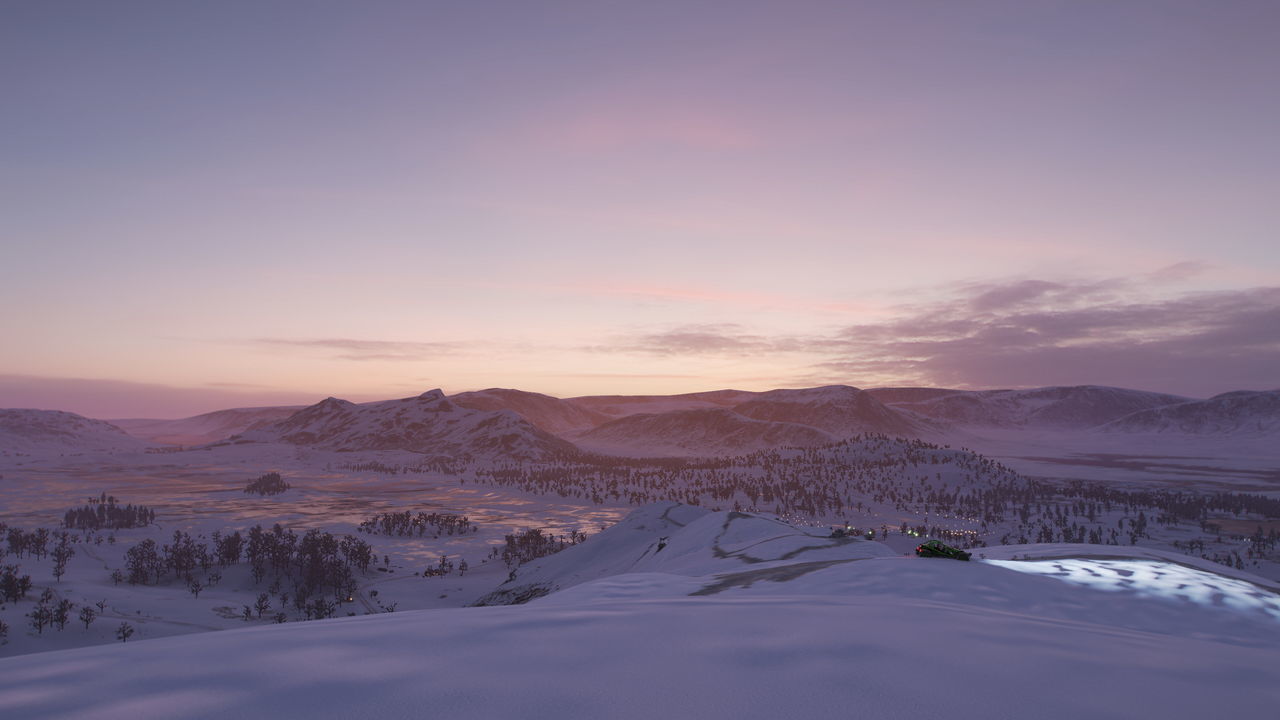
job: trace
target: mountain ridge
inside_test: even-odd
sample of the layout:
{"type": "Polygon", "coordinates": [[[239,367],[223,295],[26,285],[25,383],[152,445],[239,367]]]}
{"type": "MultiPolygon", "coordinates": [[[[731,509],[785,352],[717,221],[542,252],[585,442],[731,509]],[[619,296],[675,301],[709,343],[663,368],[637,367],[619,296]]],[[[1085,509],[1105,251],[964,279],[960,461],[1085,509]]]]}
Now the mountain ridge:
{"type": "Polygon", "coordinates": [[[521,460],[547,460],[579,452],[572,444],[540,429],[512,410],[475,410],[452,402],[437,388],[412,397],[358,404],[332,397],[300,410],[281,421],[232,437],[233,441],[282,442],[339,451],[382,450],[402,450],[458,459],[491,458],[500,457],[521,460]]]}

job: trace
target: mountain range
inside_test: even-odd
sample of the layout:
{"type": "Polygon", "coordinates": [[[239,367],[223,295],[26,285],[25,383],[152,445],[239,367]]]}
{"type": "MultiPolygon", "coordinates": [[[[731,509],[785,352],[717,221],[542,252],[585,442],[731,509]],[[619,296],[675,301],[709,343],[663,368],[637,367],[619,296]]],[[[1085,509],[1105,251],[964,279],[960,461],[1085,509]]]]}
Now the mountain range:
{"type": "Polygon", "coordinates": [[[578,452],[573,445],[535,426],[517,412],[507,409],[484,410],[465,407],[450,400],[437,388],[415,397],[359,404],[331,397],[300,410],[281,421],[251,429],[229,438],[238,442],[281,442],[338,451],[379,450],[402,450],[461,460],[481,459],[548,460],[578,452]]]}
{"type": "Polygon", "coordinates": [[[58,411],[9,410],[0,415],[0,449],[138,447],[142,443],[193,444],[237,442],[280,442],[338,451],[401,450],[458,458],[553,459],[582,451],[621,456],[727,456],[773,447],[817,447],[865,433],[945,441],[952,431],[1014,430],[1125,434],[1265,437],[1280,433],[1280,390],[1231,392],[1206,399],[1099,386],[1082,386],[972,391],[935,388],[859,388],[839,385],[760,392],[729,390],[662,396],[593,396],[561,398],[513,389],[496,388],[447,396],[437,389],[415,397],[358,404],[332,397],[307,407],[235,408],[177,420],[130,419],[107,422],[58,411]]]}

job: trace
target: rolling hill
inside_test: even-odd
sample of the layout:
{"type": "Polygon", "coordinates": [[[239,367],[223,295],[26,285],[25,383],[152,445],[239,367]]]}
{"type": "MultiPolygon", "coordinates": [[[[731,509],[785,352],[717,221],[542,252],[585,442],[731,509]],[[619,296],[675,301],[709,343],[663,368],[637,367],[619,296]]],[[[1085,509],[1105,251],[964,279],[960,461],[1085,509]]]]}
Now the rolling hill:
{"type": "Polygon", "coordinates": [[[331,397],[298,411],[282,421],[234,436],[233,441],[282,442],[339,451],[380,450],[402,450],[461,460],[488,458],[519,460],[545,460],[577,453],[573,445],[537,428],[521,416],[509,410],[494,411],[470,409],[452,402],[437,388],[416,397],[359,404],[331,397]]]}
{"type": "Polygon", "coordinates": [[[542,394],[510,389],[493,389],[460,393],[449,397],[450,401],[464,408],[489,411],[509,410],[518,414],[540,429],[552,434],[559,435],[586,430],[611,420],[610,416],[570,401],[542,394]]]}
{"type": "Polygon", "coordinates": [[[262,427],[287,418],[304,406],[276,406],[227,409],[176,420],[152,419],[123,419],[110,421],[131,435],[151,442],[180,445],[194,445],[214,442],[251,429],[262,427]]]}
{"type": "Polygon", "coordinates": [[[726,408],[674,410],[656,414],[635,414],[611,421],[584,433],[574,436],[574,442],[582,449],[604,454],[645,457],[664,456],[716,456],[744,454],[764,448],[784,446],[814,447],[832,443],[838,438],[809,425],[752,419],[726,408]]]}
{"type": "Polygon", "coordinates": [[[1265,391],[1238,391],[1221,394],[1205,400],[1190,401],[1137,411],[1096,428],[1099,432],[1120,433],[1175,433],[1199,435],[1267,435],[1280,433],[1280,390],[1265,391]]]}
{"type": "Polygon", "coordinates": [[[1099,386],[1072,386],[1011,390],[961,391],[943,391],[924,388],[900,388],[874,389],[867,392],[883,401],[892,408],[944,423],[964,426],[1031,429],[1082,430],[1098,426],[1134,412],[1185,402],[1187,398],[1173,395],[1099,386]]]}
{"type": "Polygon", "coordinates": [[[0,453],[29,453],[101,451],[108,450],[142,450],[149,444],[130,435],[120,428],[106,421],[90,419],[73,413],[53,410],[19,409],[0,409],[0,453]]]}

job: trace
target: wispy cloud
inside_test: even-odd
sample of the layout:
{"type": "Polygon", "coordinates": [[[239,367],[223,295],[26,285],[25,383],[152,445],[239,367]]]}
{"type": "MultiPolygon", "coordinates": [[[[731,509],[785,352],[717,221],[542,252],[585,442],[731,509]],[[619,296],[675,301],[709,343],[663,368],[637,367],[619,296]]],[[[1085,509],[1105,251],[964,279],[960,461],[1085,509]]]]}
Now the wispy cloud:
{"type": "Polygon", "coordinates": [[[683,303],[694,303],[748,309],[788,310],[808,312],[879,314],[885,309],[881,306],[870,303],[823,300],[775,293],[732,291],[709,286],[689,286],[613,282],[609,283],[584,283],[561,286],[564,290],[602,297],[622,297],[683,303]]]}
{"type": "Polygon", "coordinates": [[[270,348],[331,351],[333,359],[360,361],[389,360],[394,361],[406,361],[425,360],[457,353],[464,347],[461,343],[376,340],[367,340],[344,338],[297,339],[292,338],[258,338],[251,341],[257,345],[270,348]]]}
{"type": "MultiPolygon", "coordinates": [[[[734,324],[685,326],[627,336],[591,350],[658,356],[769,356],[791,352],[807,358],[809,367],[797,366],[798,379],[809,382],[894,383],[970,387],[1097,383],[1205,395],[1229,389],[1280,387],[1280,286],[1153,297],[1147,289],[1152,278],[1146,276],[1132,280],[1053,281],[1018,279],[961,286],[947,299],[930,304],[901,306],[892,319],[848,326],[830,334],[807,336],[768,336],[734,324]]],[[[1177,268],[1182,274],[1195,268],[1177,268]]]]}
{"type": "Polygon", "coordinates": [[[1201,292],[1160,299],[1126,299],[1118,295],[1124,283],[1035,285],[1019,282],[958,297],[888,323],[850,326],[839,334],[839,356],[818,364],[822,369],[844,375],[896,376],[933,385],[981,386],[1095,383],[1163,389],[1205,395],[1226,388],[1280,386],[1280,288],[1259,288],[1222,292],[1201,292]]]}
{"type": "Polygon", "coordinates": [[[716,324],[687,325],[657,332],[617,337],[606,343],[585,347],[587,351],[641,354],[660,356],[698,355],[726,355],[745,356],[777,351],[795,341],[784,338],[773,338],[746,332],[739,324],[716,324]]]}
{"type": "Polygon", "coordinates": [[[590,372],[582,372],[578,373],[537,373],[538,375],[546,377],[575,378],[595,378],[628,380],[645,379],[703,379],[702,375],[659,373],[590,372]]]}

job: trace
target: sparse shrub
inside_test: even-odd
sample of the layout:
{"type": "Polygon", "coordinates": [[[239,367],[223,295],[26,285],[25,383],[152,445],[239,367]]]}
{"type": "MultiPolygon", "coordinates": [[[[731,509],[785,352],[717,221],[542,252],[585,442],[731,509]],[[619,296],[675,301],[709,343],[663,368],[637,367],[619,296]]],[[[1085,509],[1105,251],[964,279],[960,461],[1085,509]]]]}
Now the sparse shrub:
{"type": "Polygon", "coordinates": [[[274,495],[280,494],[290,489],[291,485],[284,480],[278,472],[269,472],[248,483],[244,489],[244,493],[249,494],[256,494],[261,496],[274,495]]]}

